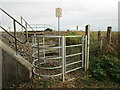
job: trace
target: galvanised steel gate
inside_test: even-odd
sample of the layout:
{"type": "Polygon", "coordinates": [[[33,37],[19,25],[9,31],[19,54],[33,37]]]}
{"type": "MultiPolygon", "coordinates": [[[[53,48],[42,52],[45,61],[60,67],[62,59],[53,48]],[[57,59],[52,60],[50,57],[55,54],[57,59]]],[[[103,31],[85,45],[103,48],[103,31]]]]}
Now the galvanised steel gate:
{"type": "Polygon", "coordinates": [[[65,74],[69,73],[71,72],[85,67],[86,61],[86,56],[87,40],[87,36],[83,35],[76,35],[74,36],[32,36],[32,48],[33,52],[32,56],[33,60],[33,75],[37,75],[43,77],[56,77],[62,75],[62,78],[64,82],[65,80],[65,74]],[[74,44],[74,45],[68,43],[71,42],[71,38],[73,42],[74,44]],[[73,51],[77,51],[78,52],[73,52],[73,51]],[[76,41],[75,44],[74,41],[75,41],[76,41]],[[75,39],[76,38],[78,39],[75,39]]]}

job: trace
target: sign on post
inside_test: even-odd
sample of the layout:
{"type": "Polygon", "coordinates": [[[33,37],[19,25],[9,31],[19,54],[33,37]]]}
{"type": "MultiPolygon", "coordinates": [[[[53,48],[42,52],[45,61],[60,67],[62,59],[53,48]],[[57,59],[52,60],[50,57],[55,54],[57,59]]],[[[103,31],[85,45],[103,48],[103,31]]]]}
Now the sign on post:
{"type": "Polygon", "coordinates": [[[62,17],[62,8],[56,8],[56,17],[62,17]]]}

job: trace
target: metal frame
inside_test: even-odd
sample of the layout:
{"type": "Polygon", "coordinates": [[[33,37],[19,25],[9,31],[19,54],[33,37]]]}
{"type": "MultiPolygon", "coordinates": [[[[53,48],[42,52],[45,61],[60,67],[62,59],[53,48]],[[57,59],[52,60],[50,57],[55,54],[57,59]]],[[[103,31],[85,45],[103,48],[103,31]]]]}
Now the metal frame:
{"type": "Polygon", "coordinates": [[[18,53],[18,46],[17,48],[18,42],[22,44],[25,44],[28,40],[28,34],[27,27],[31,28],[33,32],[35,30],[25,21],[26,20],[21,17],[21,23],[19,22],[9,14],[4,10],[1,8],[0,9],[1,11],[11,19],[13,20],[13,22],[14,34],[12,34],[7,30],[3,27],[1,25],[0,28],[3,30],[13,38],[15,39],[15,50],[17,55],[18,53]],[[23,31],[24,28],[25,32],[25,39],[26,40],[22,41],[17,38],[17,35],[16,24],[20,25],[23,31]],[[23,20],[25,22],[25,26],[23,25],[22,24],[23,20]]]}
{"type": "MultiPolygon", "coordinates": [[[[34,28],[35,31],[43,31],[48,28],[53,28],[51,29],[58,30],[56,28],[50,25],[46,24],[30,24],[31,27],[33,28],[34,28]]],[[[29,29],[30,27],[28,27],[28,31],[29,29]]]]}
{"type": "Polygon", "coordinates": [[[87,40],[87,36],[83,35],[75,35],[77,36],[32,36],[32,38],[33,42],[34,42],[35,38],[43,38],[44,39],[43,43],[44,44],[41,44],[42,45],[44,46],[42,47],[40,47],[40,42],[39,44],[39,42],[36,43],[38,44],[34,43],[33,43],[32,47],[33,51],[34,51],[32,55],[33,59],[34,57],[33,62],[33,73],[36,75],[44,77],[54,77],[62,75],[62,80],[65,81],[65,74],[66,74],[79,69],[82,68],[86,67],[86,56],[87,40]],[[61,46],[49,47],[45,47],[45,40],[46,37],[49,38],[62,38],[58,40],[62,40],[61,43],[62,43],[61,46]],[[39,62],[40,65],[45,64],[48,60],[52,60],[50,59],[63,59],[58,63],[63,63],[58,66],[52,67],[38,67],[38,64],[37,63],[39,62]],[[59,69],[60,69],[61,67],[62,72],[58,74],[54,75],[56,74],[52,75],[43,75],[39,74],[34,70],[39,69],[50,70],[59,69]],[[66,38],[70,38],[68,37],[82,37],[82,42],[81,44],[73,45],[66,46],[66,38]],[[60,51],[59,52],[59,56],[55,57],[53,57],[49,56],[49,57],[45,55],[45,51],[47,51],[49,49],[53,48],[51,49],[55,48],[53,49],[58,48],[56,49],[60,50],[61,48],[62,52],[61,54],[60,51]],[[77,53],[68,55],[66,55],[66,48],[70,48],[68,47],[82,47],[82,52],[77,53]],[[78,55],[82,55],[82,60],[76,61],[66,64],[66,58],[76,56],[78,55]],[[74,64],[78,64],[76,63],[82,63],[82,65],[77,67],[78,68],[71,69],[66,71],[66,67],[70,66],[74,64]],[[36,55],[40,53],[43,53],[44,56],[42,57],[37,57],[36,58],[35,53],[36,55]],[[43,52],[41,51],[36,52],[35,49],[43,49],[43,52]],[[41,60],[40,59],[45,61],[41,63],[40,64],[39,60],[41,60]]]}

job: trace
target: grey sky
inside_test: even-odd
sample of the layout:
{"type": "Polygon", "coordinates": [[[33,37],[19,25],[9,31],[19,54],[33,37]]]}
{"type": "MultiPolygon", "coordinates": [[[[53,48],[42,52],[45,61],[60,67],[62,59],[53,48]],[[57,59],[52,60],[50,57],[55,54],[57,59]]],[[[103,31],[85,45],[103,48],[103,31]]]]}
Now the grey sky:
{"type": "MultiPolygon", "coordinates": [[[[90,24],[93,31],[94,30],[105,30],[107,26],[113,26],[113,30],[117,30],[118,26],[118,1],[120,0],[28,0],[9,0],[9,3],[8,0],[2,0],[2,8],[4,9],[12,15],[17,19],[19,19],[20,16],[22,16],[31,24],[49,24],[55,27],[57,27],[57,19],[55,16],[55,8],[60,7],[63,9],[63,16],[61,19],[61,29],[73,29],[77,27],[75,26],[79,26],[82,30],[86,24],[90,24]]],[[[6,21],[9,23],[10,21],[5,20],[5,17],[4,19],[2,18],[3,23],[6,23],[7,25],[6,21]]]]}

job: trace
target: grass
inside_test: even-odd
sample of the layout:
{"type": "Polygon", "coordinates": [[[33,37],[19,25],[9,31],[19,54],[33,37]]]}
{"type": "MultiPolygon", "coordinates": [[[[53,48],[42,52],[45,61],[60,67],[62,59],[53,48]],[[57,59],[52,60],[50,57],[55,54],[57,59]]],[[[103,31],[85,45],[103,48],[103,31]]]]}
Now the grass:
{"type": "Polygon", "coordinates": [[[39,82],[39,85],[43,88],[47,88],[51,86],[52,85],[56,84],[58,82],[47,80],[43,80],[39,82]]]}

